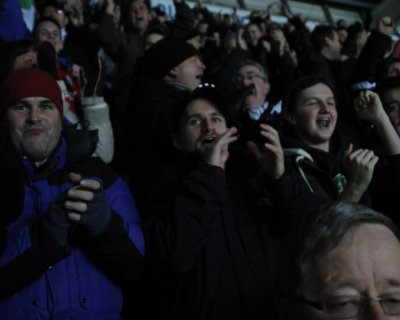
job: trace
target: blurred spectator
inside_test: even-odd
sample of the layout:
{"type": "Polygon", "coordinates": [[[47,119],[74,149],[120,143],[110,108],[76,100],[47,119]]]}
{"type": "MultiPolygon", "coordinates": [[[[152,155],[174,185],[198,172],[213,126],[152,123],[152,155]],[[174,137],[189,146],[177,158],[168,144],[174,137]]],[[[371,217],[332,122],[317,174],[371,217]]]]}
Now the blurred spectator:
{"type": "Polygon", "coordinates": [[[292,227],[284,244],[279,277],[281,281],[278,306],[280,315],[279,319],[286,320],[311,319],[318,320],[324,319],[355,318],[363,320],[397,318],[400,314],[400,301],[397,283],[400,279],[398,268],[400,261],[400,237],[399,230],[389,218],[364,206],[352,203],[340,202],[324,206],[311,215],[301,217],[292,227]]]}

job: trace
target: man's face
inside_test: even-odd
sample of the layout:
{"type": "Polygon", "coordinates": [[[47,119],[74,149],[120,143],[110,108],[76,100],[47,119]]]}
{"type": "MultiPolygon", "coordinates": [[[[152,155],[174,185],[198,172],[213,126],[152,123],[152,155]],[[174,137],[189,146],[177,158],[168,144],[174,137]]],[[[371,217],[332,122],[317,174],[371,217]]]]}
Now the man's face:
{"type": "Polygon", "coordinates": [[[250,25],[246,27],[246,38],[248,43],[252,46],[256,46],[258,42],[258,40],[262,37],[262,33],[260,29],[257,25],[253,24],[250,24],[250,25]]]}
{"type": "Polygon", "coordinates": [[[43,14],[42,12],[43,17],[51,17],[57,21],[61,27],[61,28],[65,28],[68,23],[68,18],[64,11],[55,7],[51,6],[46,6],[43,10],[43,14]]]}
{"type": "Polygon", "coordinates": [[[205,66],[197,55],[188,58],[182,62],[171,71],[174,77],[174,81],[178,82],[186,87],[191,90],[194,90],[201,83],[201,79],[203,75],[204,69],[205,71],[205,66]]]}
{"type": "Polygon", "coordinates": [[[287,115],[287,119],[290,124],[294,125],[298,137],[307,145],[327,151],[329,150],[329,141],[334,131],[337,120],[337,113],[335,99],[331,89],[326,85],[322,83],[319,83],[303,90],[299,95],[297,99],[294,113],[290,113],[287,115]]]}
{"type": "Polygon", "coordinates": [[[175,146],[181,150],[202,154],[208,149],[217,137],[226,132],[227,128],[225,118],[213,105],[210,101],[203,99],[195,99],[186,108],[183,118],[180,125],[180,133],[175,140],[175,146]]]}
{"type": "Polygon", "coordinates": [[[255,88],[252,91],[247,97],[244,103],[245,107],[248,109],[256,108],[261,106],[265,103],[267,95],[270,89],[270,83],[264,81],[262,74],[257,67],[251,65],[247,65],[240,68],[235,76],[235,81],[236,89],[240,90],[254,83],[255,88]]]}
{"type": "Polygon", "coordinates": [[[152,19],[151,14],[148,9],[146,5],[140,0],[134,0],[129,6],[129,15],[132,25],[138,29],[139,33],[143,33],[146,29],[150,20],[152,19]]]}
{"type": "Polygon", "coordinates": [[[46,159],[53,151],[57,146],[60,139],[62,127],[62,122],[60,114],[54,102],[44,97],[30,97],[21,99],[13,103],[7,110],[5,116],[5,121],[10,133],[13,142],[16,147],[21,150],[23,154],[33,161],[40,161],[46,159]]]}
{"type": "Polygon", "coordinates": [[[13,70],[17,70],[23,68],[29,68],[34,67],[37,63],[37,54],[35,50],[31,49],[28,49],[30,50],[26,53],[15,56],[13,70]]]}
{"type": "Polygon", "coordinates": [[[398,88],[393,88],[385,91],[382,96],[382,98],[383,104],[392,124],[399,136],[400,136],[400,87],[396,87],[398,88]]]}
{"type": "Polygon", "coordinates": [[[49,21],[43,21],[37,28],[36,34],[36,38],[41,42],[43,41],[47,41],[51,42],[54,46],[56,50],[57,54],[62,48],[61,34],[60,30],[57,25],[49,21]]]}
{"type": "MultiPolygon", "coordinates": [[[[348,309],[352,301],[361,295],[374,300],[369,300],[359,314],[351,319],[399,319],[400,316],[389,316],[385,314],[377,298],[387,295],[393,298],[400,295],[400,246],[399,242],[392,232],[385,226],[378,224],[365,223],[349,229],[336,248],[316,258],[310,262],[310,268],[303,278],[300,296],[310,301],[320,301],[324,299],[332,302],[328,305],[331,310],[331,314],[341,312],[343,315],[343,309],[348,309]]],[[[302,304],[303,314],[308,315],[304,318],[311,320],[324,319],[333,319],[333,316],[324,315],[324,312],[310,305],[302,304]]],[[[388,305],[393,308],[395,304],[394,300],[389,300],[388,305]]]]}

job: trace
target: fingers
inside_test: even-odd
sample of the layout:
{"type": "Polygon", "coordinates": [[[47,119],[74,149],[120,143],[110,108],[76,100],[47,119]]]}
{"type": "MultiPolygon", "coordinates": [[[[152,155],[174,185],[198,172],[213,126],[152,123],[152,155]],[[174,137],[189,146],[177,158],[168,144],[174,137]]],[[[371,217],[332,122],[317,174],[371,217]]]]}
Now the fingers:
{"type": "Polygon", "coordinates": [[[234,127],[231,127],[223,134],[216,139],[214,147],[220,147],[223,151],[228,149],[229,144],[237,140],[238,138],[236,134],[238,130],[234,127]]]}
{"type": "MultiPolygon", "coordinates": [[[[101,185],[99,181],[92,179],[82,179],[81,175],[72,172],[68,174],[71,181],[76,184],[66,192],[69,198],[64,204],[65,208],[73,213],[82,213],[86,212],[87,208],[87,202],[92,201],[94,197],[94,191],[100,189],[101,185]]],[[[77,220],[71,219],[75,222],[77,220]]],[[[73,215],[73,217],[77,217],[73,215]]]]}
{"type": "Polygon", "coordinates": [[[71,180],[71,181],[85,189],[94,190],[98,190],[101,186],[100,182],[96,180],[92,179],[82,179],[81,175],[72,172],[68,174],[68,175],[71,180]]]}
{"type": "Polygon", "coordinates": [[[350,161],[354,161],[357,164],[363,167],[366,167],[373,168],[379,159],[379,157],[375,155],[373,151],[372,150],[364,149],[359,149],[351,153],[348,157],[350,161]]]}
{"type": "Polygon", "coordinates": [[[78,222],[80,221],[81,217],[81,215],[76,213],[68,213],[68,217],[71,221],[78,222]]]}

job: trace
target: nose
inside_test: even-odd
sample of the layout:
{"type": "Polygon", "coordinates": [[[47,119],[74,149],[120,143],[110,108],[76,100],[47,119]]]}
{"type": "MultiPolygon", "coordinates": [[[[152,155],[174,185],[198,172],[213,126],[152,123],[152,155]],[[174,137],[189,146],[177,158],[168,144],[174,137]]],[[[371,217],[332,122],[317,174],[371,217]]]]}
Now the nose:
{"type": "Polygon", "coordinates": [[[326,113],[328,112],[330,108],[328,104],[325,102],[321,102],[320,105],[320,111],[318,112],[322,113],[326,113]]]}
{"type": "Polygon", "coordinates": [[[198,62],[198,66],[202,71],[206,69],[206,67],[203,62],[199,59],[198,62]]]}
{"type": "Polygon", "coordinates": [[[40,111],[36,108],[31,108],[28,114],[27,121],[30,122],[36,122],[40,121],[40,111]]]}
{"type": "Polygon", "coordinates": [[[363,319],[367,320],[387,320],[389,317],[384,312],[381,306],[379,301],[370,301],[369,305],[366,311],[365,312],[365,317],[363,317],[363,319]]]}
{"type": "Polygon", "coordinates": [[[202,130],[205,132],[210,132],[212,131],[214,127],[213,126],[213,122],[209,119],[204,119],[202,123],[202,130]]]}

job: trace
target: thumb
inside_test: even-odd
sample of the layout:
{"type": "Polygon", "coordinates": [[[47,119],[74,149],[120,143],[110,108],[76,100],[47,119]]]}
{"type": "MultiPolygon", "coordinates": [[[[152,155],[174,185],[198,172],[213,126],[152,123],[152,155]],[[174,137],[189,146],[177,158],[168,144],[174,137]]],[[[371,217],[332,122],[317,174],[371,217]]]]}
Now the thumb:
{"type": "Polygon", "coordinates": [[[351,142],[345,151],[344,154],[343,158],[344,157],[345,158],[349,155],[350,155],[353,150],[353,145],[351,142]]]}

